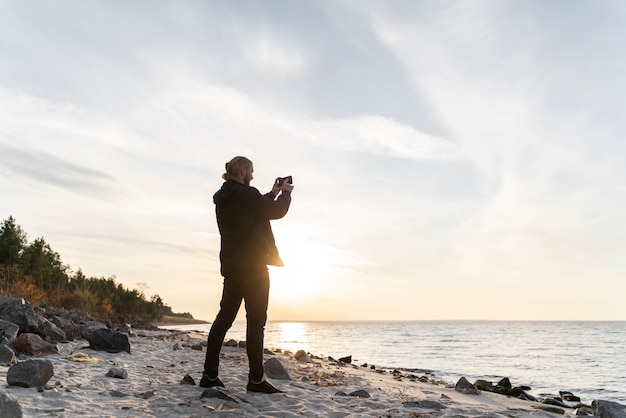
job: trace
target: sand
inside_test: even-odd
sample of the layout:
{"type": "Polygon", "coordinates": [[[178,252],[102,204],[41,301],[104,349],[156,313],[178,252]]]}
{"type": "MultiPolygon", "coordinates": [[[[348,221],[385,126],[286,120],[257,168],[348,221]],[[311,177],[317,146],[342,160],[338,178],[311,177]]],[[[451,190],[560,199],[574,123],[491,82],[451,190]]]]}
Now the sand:
{"type": "MultiPolygon", "coordinates": [[[[269,380],[285,394],[259,394],[246,392],[248,365],[244,348],[223,347],[220,374],[226,386],[222,391],[233,399],[201,398],[204,389],[197,386],[179,384],[187,373],[199,384],[206,349],[205,334],[193,332],[137,331],[130,339],[132,353],[107,353],[88,349],[86,340],[59,344],[60,354],[44,357],[53,363],[54,375],[43,392],[33,388],[9,387],[6,383],[7,367],[0,367],[1,389],[13,395],[21,404],[25,417],[202,417],[209,416],[242,417],[531,417],[553,417],[558,415],[534,408],[537,404],[486,392],[476,395],[466,395],[444,385],[403,378],[399,381],[391,374],[352,365],[340,365],[326,360],[314,359],[310,363],[297,361],[287,353],[266,354],[266,358],[279,358],[293,380],[269,380]],[[111,368],[124,368],[128,373],[128,378],[105,377],[111,368]],[[348,394],[359,390],[367,391],[370,398],[337,395],[341,391],[348,394]],[[79,354],[77,360],[93,360],[98,362],[71,361],[67,357],[79,354]],[[183,349],[174,350],[176,343],[182,344],[183,349]],[[197,344],[202,344],[202,351],[197,350],[197,344]]],[[[566,416],[573,416],[573,410],[567,410],[566,416]]],[[[20,362],[29,358],[22,356],[20,362]]]]}

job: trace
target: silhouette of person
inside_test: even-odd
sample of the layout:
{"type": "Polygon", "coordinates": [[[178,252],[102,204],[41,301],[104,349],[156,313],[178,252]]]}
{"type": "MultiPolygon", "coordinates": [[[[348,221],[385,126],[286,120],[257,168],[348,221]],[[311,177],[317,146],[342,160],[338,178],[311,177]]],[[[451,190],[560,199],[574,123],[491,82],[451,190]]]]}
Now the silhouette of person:
{"type": "Polygon", "coordinates": [[[253,179],[253,162],[243,156],[236,156],[224,166],[226,170],[222,177],[225,181],[220,189],[214,195],[217,223],[221,238],[221,248],[220,252],[221,274],[224,278],[220,309],[211,328],[208,338],[206,358],[200,387],[224,386],[218,375],[220,352],[226,333],[232,326],[243,299],[245,303],[247,324],[246,335],[246,347],[249,364],[247,391],[266,393],[281,393],[265,377],[263,362],[263,348],[264,328],[266,323],[270,280],[267,265],[283,265],[276,246],[269,220],[282,218],[288,211],[291,201],[292,184],[285,182],[281,184],[280,178],[276,179],[270,192],[264,195],[249,184],[253,179]]]}

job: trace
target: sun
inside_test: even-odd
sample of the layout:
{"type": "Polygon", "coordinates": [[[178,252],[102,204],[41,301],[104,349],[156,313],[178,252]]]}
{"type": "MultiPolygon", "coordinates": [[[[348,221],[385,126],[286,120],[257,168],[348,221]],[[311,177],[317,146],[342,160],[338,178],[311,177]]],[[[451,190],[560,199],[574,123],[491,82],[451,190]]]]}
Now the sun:
{"type": "Polygon", "coordinates": [[[332,276],[336,269],[334,264],[332,248],[311,240],[294,232],[286,231],[281,233],[279,240],[279,250],[285,265],[284,267],[270,267],[271,285],[270,294],[272,299],[279,301],[292,303],[331,291],[330,285],[332,276]]]}

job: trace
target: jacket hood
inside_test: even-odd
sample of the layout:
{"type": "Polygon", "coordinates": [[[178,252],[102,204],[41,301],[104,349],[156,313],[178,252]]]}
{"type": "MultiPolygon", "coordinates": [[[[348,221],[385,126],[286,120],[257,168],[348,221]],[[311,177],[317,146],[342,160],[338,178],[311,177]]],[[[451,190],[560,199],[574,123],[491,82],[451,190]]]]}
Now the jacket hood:
{"type": "Polygon", "coordinates": [[[222,205],[228,202],[232,197],[240,188],[245,186],[233,180],[229,180],[224,182],[221,188],[214,194],[213,199],[214,203],[216,204],[222,205]]]}

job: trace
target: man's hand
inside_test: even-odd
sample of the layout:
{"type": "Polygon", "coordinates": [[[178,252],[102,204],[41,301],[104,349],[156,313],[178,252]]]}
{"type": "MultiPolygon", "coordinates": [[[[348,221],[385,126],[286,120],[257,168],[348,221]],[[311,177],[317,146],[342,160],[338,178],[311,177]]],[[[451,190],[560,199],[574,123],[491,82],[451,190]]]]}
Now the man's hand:
{"type": "Polygon", "coordinates": [[[274,196],[279,195],[277,194],[281,191],[290,192],[293,190],[294,186],[290,183],[284,182],[281,186],[280,183],[279,185],[281,177],[277,178],[276,178],[271,191],[274,196]]]}

